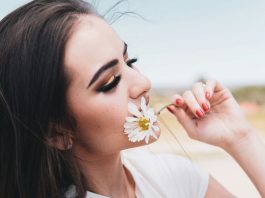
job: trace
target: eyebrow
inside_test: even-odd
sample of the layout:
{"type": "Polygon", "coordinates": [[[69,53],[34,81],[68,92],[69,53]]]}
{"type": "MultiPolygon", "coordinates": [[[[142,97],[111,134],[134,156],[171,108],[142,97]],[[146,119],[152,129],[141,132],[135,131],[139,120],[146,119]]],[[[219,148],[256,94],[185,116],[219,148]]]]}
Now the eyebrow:
{"type": "Polygon", "coordinates": [[[113,59],[115,60],[112,60],[109,62],[103,65],[95,74],[87,87],[88,88],[99,78],[102,73],[118,64],[118,59],[113,59]]]}
{"type": "MultiPolygon", "coordinates": [[[[114,59],[110,61],[102,66],[94,75],[92,79],[88,85],[87,88],[88,88],[99,78],[101,74],[105,72],[107,70],[117,65],[119,61],[117,60],[119,59],[114,59]]],[[[128,45],[124,42],[124,46],[123,55],[124,57],[127,52],[128,45]]]]}

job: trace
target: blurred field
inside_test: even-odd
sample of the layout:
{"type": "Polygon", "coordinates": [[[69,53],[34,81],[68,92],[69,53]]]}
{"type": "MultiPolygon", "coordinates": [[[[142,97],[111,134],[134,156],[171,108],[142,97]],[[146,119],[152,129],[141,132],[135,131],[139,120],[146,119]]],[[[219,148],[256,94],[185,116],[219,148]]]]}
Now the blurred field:
{"type": "MultiPolygon", "coordinates": [[[[173,131],[177,138],[177,140],[168,132],[161,122],[162,132],[160,139],[155,143],[149,146],[149,149],[155,152],[165,152],[176,153],[185,157],[190,158],[193,162],[198,164],[205,169],[230,191],[239,198],[259,198],[260,196],[246,175],[230,156],[220,149],[216,147],[207,144],[192,140],[188,137],[182,127],[177,122],[173,116],[165,110],[161,113],[160,118],[164,120],[169,128],[173,131]]],[[[258,98],[259,102],[253,101],[253,98],[245,100],[237,98],[240,103],[242,108],[245,112],[248,119],[257,130],[262,139],[265,141],[265,106],[263,102],[265,97],[260,98],[260,94],[258,98]]],[[[173,92],[163,92],[153,92],[151,95],[152,100],[151,102],[155,109],[159,109],[162,106],[170,102],[169,98],[173,92]]]]}

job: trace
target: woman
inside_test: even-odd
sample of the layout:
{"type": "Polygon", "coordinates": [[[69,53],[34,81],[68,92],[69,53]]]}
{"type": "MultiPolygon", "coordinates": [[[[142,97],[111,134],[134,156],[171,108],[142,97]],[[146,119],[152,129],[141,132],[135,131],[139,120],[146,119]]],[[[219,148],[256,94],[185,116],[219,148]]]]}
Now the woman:
{"type": "MultiPolygon", "coordinates": [[[[35,0],[16,10],[4,18],[0,23],[0,65],[1,111],[0,126],[1,130],[0,149],[1,162],[0,169],[0,197],[136,197],[234,197],[204,171],[184,159],[169,155],[154,155],[138,152],[128,156],[119,154],[122,150],[153,143],[160,134],[159,126],[155,120],[152,124],[154,130],[150,132],[150,136],[142,135],[133,140],[124,123],[135,118],[128,110],[128,103],[142,108],[148,101],[148,92],[151,86],[149,80],[133,67],[134,59],[128,59],[127,46],[104,20],[94,11],[90,5],[80,0],[35,0]]],[[[265,196],[262,178],[264,171],[254,162],[259,159],[261,164],[265,166],[264,157],[261,153],[264,146],[247,124],[229,91],[210,80],[204,88],[200,83],[195,85],[193,91],[188,91],[182,96],[176,95],[178,103],[167,108],[175,115],[191,137],[223,148],[231,154],[242,166],[256,185],[262,196],[265,196]],[[249,160],[250,155],[254,161],[249,160]]]]}

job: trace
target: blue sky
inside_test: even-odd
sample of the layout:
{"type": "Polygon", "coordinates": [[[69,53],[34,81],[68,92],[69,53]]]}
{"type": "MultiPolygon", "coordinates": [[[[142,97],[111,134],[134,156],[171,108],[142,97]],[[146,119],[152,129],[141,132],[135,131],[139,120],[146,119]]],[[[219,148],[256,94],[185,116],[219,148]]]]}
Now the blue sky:
{"type": "MultiPolygon", "coordinates": [[[[189,85],[201,76],[208,77],[213,77],[225,84],[230,86],[250,84],[265,84],[265,0],[185,0],[127,0],[122,3],[106,17],[108,18],[116,11],[133,11],[148,19],[148,21],[135,17],[126,16],[114,23],[113,28],[117,31],[121,38],[127,42],[129,46],[129,52],[132,57],[138,57],[139,61],[137,65],[143,73],[149,77],[155,87],[161,87],[168,86],[172,87],[185,86],[189,85]]],[[[28,1],[24,0],[9,1],[5,0],[0,0],[0,16],[1,18],[10,11],[28,1]]],[[[97,1],[96,8],[102,13],[118,0],[105,0],[97,1]]]]}

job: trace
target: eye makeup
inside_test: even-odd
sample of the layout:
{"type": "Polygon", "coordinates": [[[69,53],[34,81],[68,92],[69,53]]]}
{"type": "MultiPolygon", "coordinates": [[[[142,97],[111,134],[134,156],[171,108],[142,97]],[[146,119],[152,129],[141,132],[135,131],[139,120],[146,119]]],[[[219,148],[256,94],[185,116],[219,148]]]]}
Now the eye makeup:
{"type": "Polygon", "coordinates": [[[121,75],[113,75],[108,82],[110,82],[97,89],[97,92],[105,92],[109,91],[117,86],[121,79],[121,75]]]}
{"type": "MultiPolygon", "coordinates": [[[[121,79],[121,75],[113,75],[108,81],[106,84],[101,87],[97,89],[97,92],[107,92],[111,90],[117,86],[121,79]]],[[[137,58],[134,58],[130,59],[126,61],[126,65],[132,68],[133,68],[133,63],[137,62],[138,59],[137,58]]]]}

